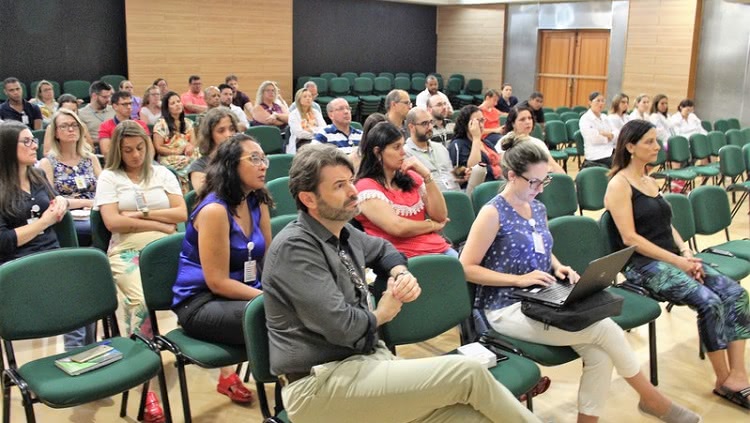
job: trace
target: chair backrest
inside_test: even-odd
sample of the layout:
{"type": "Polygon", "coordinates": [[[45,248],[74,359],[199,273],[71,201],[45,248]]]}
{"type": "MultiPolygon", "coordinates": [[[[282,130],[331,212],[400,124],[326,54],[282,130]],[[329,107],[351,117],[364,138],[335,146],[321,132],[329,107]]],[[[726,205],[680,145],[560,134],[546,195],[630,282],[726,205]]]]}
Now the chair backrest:
{"type": "Polygon", "coordinates": [[[109,231],[104,223],[99,210],[92,209],[90,216],[90,220],[92,236],[92,246],[106,253],[108,250],[112,233],[109,231]]]}
{"type": "Polygon", "coordinates": [[[99,78],[100,81],[105,82],[112,86],[114,91],[118,91],[121,82],[127,79],[124,75],[110,74],[108,75],[104,75],[99,78]]]}
{"type": "Polygon", "coordinates": [[[690,240],[695,234],[695,226],[691,203],[686,195],[674,193],[663,194],[664,199],[669,202],[672,210],[672,225],[678,232],[683,240],[690,240]]]}
{"type": "Polygon", "coordinates": [[[577,105],[572,108],[572,112],[573,111],[580,114],[585,113],[588,109],[588,107],[581,105],[577,105]]]}
{"type": "Polygon", "coordinates": [[[567,111],[562,113],[558,112],[560,114],[560,118],[563,122],[567,122],[570,120],[579,120],[579,114],[576,112],[571,111],[567,111]]]}
{"type": "Polygon", "coordinates": [[[349,80],[350,85],[351,87],[354,83],[354,80],[358,77],[357,73],[353,72],[343,72],[340,76],[349,80]]]}
{"type": "Polygon", "coordinates": [[[282,230],[292,221],[296,219],[299,216],[296,214],[284,214],[286,215],[281,215],[273,217],[271,219],[272,238],[274,237],[282,230]]]}
{"type": "Polygon", "coordinates": [[[275,207],[270,211],[271,217],[287,214],[296,214],[297,212],[296,203],[289,190],[289,176],[285,177],[281,177],[267,183],[266,186],[272,197],[275,203],[275,207]]]}
{"type": "Polygon", "coordinates": [[[363,95],[368,95],[372,94],[373,89],[374,85],[373,79],[365,77],[356,77],[353,82],[353,88],[352,90],[354,95],[362,96],[363,95]]]}
{"type": "Polygon", "coordinates": [[[421,77],[417,76],[418,77],[412,77],[411,82],[411,87],[410,91],[413,93],[418,93],[424,90],[425,88],[425,77],[421,77]]]}
{"type": "Polygon", "coordinates": [[[341,77],[331,78],[329,89],[331,95],[336,97],[337,96],[344,96],[349,94],[350,84],[349,79],[341,77]]]}
{"type": "Polygon", "coordinates": [[[196,191],[194,190],[189,190],[184,196],[184,200],[186,204],[188,217],[191,214],[194,208],[197,204],[196,205],[198,195],[196,191]]]}
{"type": "Polygon", "coordinates": [[[455,78],[459,80],[460,81],[460,85],[459,90],[463,89],[464,85],[466,82],[465,76],[462,74],[451,74],[449,77],[449,81],[451,78],[455,78]]]}
{"type": "MultiPolygon", "coordinates": [[[[390,322],[382,326],[383,338],[387,345],[393,346],[420,342],[434,337],[456,326],[469,317],[471,310],[468,288],[461,263],[456,258],[444,255],[426,255],[411,258],[408,262],[409,271],[416,277],[422,290],[420,296],[414,301],[404,304],[399,314],[390,322]]],[[[375,289],[377,295],[385,290],[380,286],[375,289]]],[[[384,283],[384,279],[377,279],[376,285],[384,283]]]]}
{"type": "Polygon", "coordinates": [[[395,74],[395,78],[406,78],[411,79],[411,75],[407,72],[398,72],[395,74]]]}
{"type": "Polygon", "coordinates": [[[59,223],[52,225],[61,248],[72,247],[79,247],[78,239],[73,218],[70,212],[68,210],[59,223]]]}
{"type": "Polygon", "coordinates": [[[720,119],[715,121],[714,126],[713,126],[715,130],[725,133],[730,129],[731,129],[727,120],[723,119],[720,119]]]}
{"type": "Polygon", "coordinates": [[[362,72],[359,76],[364,78],[368,78],[372,80],[373,80],[377,77],[376,76],[374,73],[370,72],[362,72]]]}
{"type": "Polygon", "coordinates": [[[320,77],[330,82],[331,80],[332,79],[337,77],[339,76],[335,73],[331,72],[323,72],[325,73],[321,73],[320,77]]]}
{"type": "Polygon", "coordinates": [[[545,140],[553,150],[557,145],[566,143],[568,140],[567,132],[565,124],[559,120],[551,120],[545,122],[545,140]]]}
{"type": "Polygon", "coordinates": [[[117,295],[109,261],[106,255],[100,251],[88,248],[64,248],[33,254],[13,260],[0,266],[0,337],[8,341],[46,337],[62,334],[111,315],[117,309],[117,295]]]}
{"type": "Polygon", "coordinates": [[[458,191],[446,191],[442,193],[446,203],[448,214],[450,220],[443,230],[443,235],[449,239],[454,246],[458,245],[466,240],[472,225],[475,216],[473,212],[472,204],[470,199],[465,193],[458,191]]]}
{"type": "Polygon", "coordinates": [[[712,131],[713,129],[711,122],[707,120],[701,120],[701,126],[708,132],[712,131]]]}
{"type": "Polygon", "coordinates": [[[582,156],[584,155],[584,151],[585,145],[584,140],[582,134],[580,130],[576,130],[574,133],[573,138],[577,152],[577,154],[582,156]]]}
{"type": "Polygon", "coordinates": [[[719,149],[719,159],[720,171],[723,176],[727,176],[731,178],[734,178],[742,174],[745,170],[745,164],[742,155],[742,151],[740,147],[733,145],[727,145],[719,149]]]}
{"type": "Polygon", "coordinates": [[[578,208],[574,181],[568,174],[553,173],[551,182],[536,198],[546,206],[548,219],[552,219],[556,217],[575,214],[578,208]]]}
{"type": "Polygon", "coordinates": [[[533,137],[539,139],[544,139],[544,135],[543,130],[540,124],[536,123],[535,123],[533,128],[530,134],[533,137]]]}
{"type": "Polygon", "coordinates": [[[561,263],[571,266],[577,272],[582,274],[591,261],[606,255],[607,249],[603,235],[599,226],[595,220],[586,216],[562,216],[549,220],[549,228],[554,240],[552,252],[561,263]]]}
{"type": "Polygon", "coordinates": [[[610,169],[600,167],[588,167],[581,170],[575,177],[576,192],[579,205],[582,210],[599,210],[604,208],[604,198],[609,180],[607,175],[610,169]]]}
{"type": "Polygon", "coordinates": [[[174,295],[172,289],[177,277],[179,264],[179,258],[184,239],[185,233],[176,233],[149,243],[141,252],[139,259],[139,266],[144,296],[148,309],[152,311],[161,310],[170,310],[174,295]]]}
{"type": "Polygon", "coordinates": [[[742,129],[741,130],[745,138],[746,142],[750,143],[750,127],[746,127],[742,129]]]}
{"type": "Polygon", "coordinates": [[[676,162],[685,162],[690,160],[690,150],[688,140],[684,137],[679,135],[675,135],[668,138],[668,147],[667,154],[668,160],[676,162]]]}
{"type": "Polygon", "coordinates": [[[462,88],[463,84],[461,80],[457,78],[450,78],[447,85],[446,90],[446,95],[451,96],[459,94],[462,88]]]}
{"type": "Polygon", "coordinates": [[[740,121],[736,118],[728,118],[727,121],[729,125],[730,129],[735,129],[739,130],[741,127],[740,121]]]}
{"type": "Polygon", "coordinates": [[[483,86],[482,80],[474,78],[468,80],[465,90],[467,94],[474,95],[478,95],[482,94],[483,86]]]}
{"type": "Polygon", "coordinates": [[[561,115],[564,113],[568,113],[573,111],[572,110],[570,107],[564,106],[560,106],[555,109],[555,112],[561,115]]]}
{"type": "Polygon", "coordinates": [[[554,112],[545,112],[544,115],[545,122],[554,121],[558,121],[560,120],[560,116],[558,113],[554,112]]]}
{"type": "Polygon", "coordinates": [[[574,142],[575,140],[575,134],[577,130],[578,132],[580,128],[579,123],[579,119],[577,118],[565,121],[566,132],[568,137],[568,141],[574,142]]]}
{"type": "Polygon", "coordinates": [[[85,103],[90,101],[89,89],[91,84],[89,81],[79,80],[72,80],[63,82],[63,92],[74,95],[79,99],[83,99],[85,103]]]}
{"type": "Polygon", "coordinates": [[[248,361],[250,369],[256,382],[265,383],[272,383],[276,381],[276,377],[270,372],[270,357],[268,332],[266,324],[265,312],[263,295],[262,294],[249,301],[245,309],[243,320],[243,331],[247,353],[248,361]]]}
{"type": "Polygon", "coordinates": [[[506,180],[496,180],[494,181],[490,181],[484,182],[476,186],[473,191],[471,196],[473,208],[477,216],[483,206],[498,194],[505,185],[506,180]]]}
{"type": "Polygon", "coordinates": [[[394,88],[395,89],[403,90],[408,92],[409,91],[410,91],[411,86],[411,82],[409,78],[405,77],[396,77],[393,82],[394,88]]]}
{"type": "Polygon", "coordinates": [[[710,185],[706,185],[695,188],[690,192],[688,197],[692,207],[695,225],[696,234],[707,235],[713,234],[723,229],[728,228],[731,223],[731,213],[726,191],[721,187],[710,185]]]}
{"type": "Polygon", "coordinates": [[[699,133],[694,133],[689,137],[690,150],[691,156],[695,159],[701,160],[711,156],[711,147],[707,135],[699,133]]]}
{"type": "Polygon", "coordinates": [[[291,165],[294,155],[292,154],[271,154],[267,156],[269,164],[266,174],[266,183],[281,177],[288,176],[291,165]]]}
{"type": "Polygon", "coordinates": [[[719,156],[719,152],[720,148],[727,145],[726,137],[723,132],[717,131],[711,131],[707,134],[711,148],[713,156],[719,156]]]}
{"type": "Polygon", "coordinates": [[[318,89],[319,96],[324,96],[328,95],[328,80],[324,78],[318,77],[312,77],[308,80],[315,83],[318,89]]]}
{"type": "Polygon", "coordinates": [[[744,160],[747,175],[748,174],[750,174],[750,143],[746,144],[742,147],[742,152],[744,160]]]}
{"type": "Polygon", "coordinates": [[[33,138],[37,139],[38,142],[37,147],[37,160],[41,160],[44,156],[44,142],[46,130],[44,129],[37,130],[31,130],[33,138]]]}
{"type": "Polygon", "coordinates": [[[384,77],[390,80],[390,81],[392,85],[393,81],[395,78],[394,74],[390,72],[380,72],[378,75],[378,77],[384,77]]]}
{"type": "Polygon", "coordinates": [[[735,145],[741,148],[743,146],[748,142],[745,138],[744,134],[738,129],[730,129],[725,132],[725,134],[729,145],[735,145]]]}
{"type": "Polygon", "coordinates": [[[280,129],[277,126],[264,125],[260,126],[252,126],[245,131],[245,134],[251,136],[258,141],[265,154],[278,154],[283,153],[282,140],[280,129]]]}
{"type": "Polygon", "coordinates": [[[304,84],[311,80],[311,76],[301,76],[297,78],[296,87],[297,91],[298,90],[304,87],[304,84]]]}
{"type": "Polygon", "coordinates": [[[373,93],[379,95],[384,95],[388,93],[392,88],[392,80],[386,77],[379,76],[374,79],[373,88],[373,93]]]}

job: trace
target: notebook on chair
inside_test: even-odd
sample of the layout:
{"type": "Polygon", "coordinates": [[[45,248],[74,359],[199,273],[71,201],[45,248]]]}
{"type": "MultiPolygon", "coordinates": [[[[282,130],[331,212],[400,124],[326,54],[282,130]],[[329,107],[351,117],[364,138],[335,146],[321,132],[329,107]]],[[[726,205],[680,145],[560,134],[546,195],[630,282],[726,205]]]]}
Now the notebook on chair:
{"type": "Polygon", "coordinates": [[[635,246],[632,246],[591,261],[577,283],[573,285],[566,280],[559,280],[547,287],[529,287],[515,291],[514,295],[525,300],[537,302],[555,308],[560,308],[566,305],[588,297],[613,285],[618,272],[620,272],[635,250],[635,246]]]}

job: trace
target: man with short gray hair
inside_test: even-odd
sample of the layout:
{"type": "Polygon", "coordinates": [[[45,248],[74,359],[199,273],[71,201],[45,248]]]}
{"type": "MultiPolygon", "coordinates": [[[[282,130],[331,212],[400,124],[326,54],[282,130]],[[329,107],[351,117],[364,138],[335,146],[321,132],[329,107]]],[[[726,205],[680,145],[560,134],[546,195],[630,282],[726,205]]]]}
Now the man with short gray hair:
{"type": "Polygon", "coordinates": [[[315,134],[312,143],[332,144],[343,151],[348,154],[357,148],[361,139],[362,131],[350,126],[352,119],[351,112],[351,108],[345,98],[336,98],[327,104],[327,114],[333,123],[315,134]]]}
{"type": "Polygon", "coordinates": [[[388,93],[385,99],[386,116],[388,121],[395,125],[396,127],[401,129],[406,138],[408,135],[408,131],[404,125],[404,121],[407,114],[412,107],[412,104],[409,96],[407,92],[403,90],[394,89],[388,93]]]}
{"type": "Polygon", "coordinates": [[[290,420],[299,423],[336,422],[389,423],[449,421],[454,422],[538,422],[537,418],[504,388],[481,363],[461,355],[450,355],[409,360],[397,359],[379,338],[378,329],[397,316],[403,304],[416,300],[422,292],[417,280],[406,268],[406,258],[384,239],[370,236],[354,228],[349,222],[358,212],[357,191],[353,183],[354,168],[342,151],[329,146],[309,145],[300,150],[294,158],[289,174],[289,187],[299,209],[298,217],[275,236],[266,254],[262,282],[269,347],[271,372],[279,377],[282,398],[290,420]],[[364,272],[366,266],[388,280],[387,287],[376,307],[371,303],[364,272]]]}

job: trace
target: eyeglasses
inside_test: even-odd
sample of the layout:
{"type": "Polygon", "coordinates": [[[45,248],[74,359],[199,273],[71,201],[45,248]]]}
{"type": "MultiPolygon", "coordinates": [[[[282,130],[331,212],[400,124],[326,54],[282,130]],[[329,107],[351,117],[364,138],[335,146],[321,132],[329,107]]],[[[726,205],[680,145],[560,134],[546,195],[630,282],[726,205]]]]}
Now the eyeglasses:
{"type": "Polygon", "coordinates": [[[483,124],[487,121],[486,120],[483,116],[482,118],[478,118],[476,119],[479,124],[483,124]]]}
{"type": "Polygon", "coordinates": [[[21,143],[26,147],[32,147],[32,145],[37,145],[39,144],[39,140],[35,138],[24,138],[18,141],[21,143]]]}
{"type": "Polygon", "coordinates": [[[430,127],[435,125],[435,120],[425,120],[427,121],[419,122],[415,122],[414,124],[422,127],[426,129],[430,127]]]}
{"type": "Polygon", "coordinates": [[[432,106],[435,107],[442,107],[447,105],[447,103],[443,101],[436,103],[432,106]]]}
{"type": "Polygon", "coordinates": [[[269,166],[269,161],[267,157],[262,157],[258,155],[251,155],[249,156],[245,156],[241,157],[241,160],[246,160],[254,166],[259,168],[262,164],[265,168],[269,166]]]}
{"type": "Polygon", "coordinates": [[[57,128],[63,131],[77,130],[80,129],[79,125],[76,123],[63,123],[65,124],[61,124],[57,125],[57,128]]]}
{"type": "Polygon", "coordinates": [[[536,190],[540,188],[541,187],[539,186],[544,187],[548,186],[551,182],[552,180],[552,176],[548,175],[543,179],[542,180],[534,179],[531,180],[520,174],[518,174],[519,177],[527,181],[528,182],[531,189],[536,190]]]}
{"type": "Polygon", "coordinates": [[[398,103],[404,104],[410,107],[412,106],[412,102],[409,100],[405,100],[401,101],[398,101],[398,103]]]}
{"type": "Polygon", "coordinates": [[[349,111],[350,112],[352,110],[351,107],[347,106],[343,106],[332,110],[335,112],[345,111],[349,111]]]}
{"type": "Polygon", "coordinates": [[[121,103],[116,103],[116,105],[123,107],[132,107],[133,103],[131,102],[123,102],[121,103]]]}

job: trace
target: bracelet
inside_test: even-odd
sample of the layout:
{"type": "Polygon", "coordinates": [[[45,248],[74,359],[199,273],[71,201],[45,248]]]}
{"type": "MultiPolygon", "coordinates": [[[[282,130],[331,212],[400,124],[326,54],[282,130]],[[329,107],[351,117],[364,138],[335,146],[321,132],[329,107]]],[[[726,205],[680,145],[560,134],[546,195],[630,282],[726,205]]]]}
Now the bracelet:
{"type": "Polygon", "coordinates": [[[430,183],[434,181],[432,174],[427,175],[429,176],[423,178],[423,181],[425,185],[430,183]]]}

